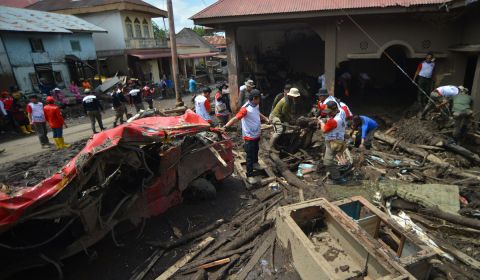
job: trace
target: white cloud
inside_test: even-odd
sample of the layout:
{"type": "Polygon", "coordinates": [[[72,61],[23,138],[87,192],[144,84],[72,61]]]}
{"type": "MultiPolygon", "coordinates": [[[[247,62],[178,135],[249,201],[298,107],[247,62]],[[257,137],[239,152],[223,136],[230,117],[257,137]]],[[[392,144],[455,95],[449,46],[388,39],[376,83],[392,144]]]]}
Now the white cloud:
{"type": "MultiPolygon", "coordinates": [[[[216,1],[217,0],[172,0],[173,7],[174,13],[175,25],[175,29],[176,33],[185,27],[193,27],[194,25],[193,21],[189,19],[193,15],[202,10],[216,1]]],[[[166,4],[166,0],[142,0],[161,9],[167,10],[166,4]]],[[[162,29],[163,25],[162,19],[157,19],[155,20],[162,29]]],[[[168,30],[168,22],[166,18],[165,23],[168,30]]]]}

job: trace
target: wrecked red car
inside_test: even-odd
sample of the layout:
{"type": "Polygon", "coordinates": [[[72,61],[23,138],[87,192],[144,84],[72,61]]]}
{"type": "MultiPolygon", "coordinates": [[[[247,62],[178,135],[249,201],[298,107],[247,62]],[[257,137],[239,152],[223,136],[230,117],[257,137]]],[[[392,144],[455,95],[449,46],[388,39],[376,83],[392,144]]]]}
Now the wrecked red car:
{"type": "Polygon", "coordinates": [[[140,119],[94,135],[87,143],[83,150],[57,173],[32,187],[24,188],[13,194],[0,193],[0,252],[2,260],[2,272],[0,278],[4,278],[21,269],[44,265],[80,252],[97,242],[110,232],[114,235],[114,227],[125,220],[139,225],[143,218],[159,214],[182,201],[182,193],[198,180],[214,182],[223,180],[233,173],[233,164],[232,141],[222,134],[210,129],[210,125],[193,112],[188,109],[184,115],[172,117],[152,117],[140,119]]]}

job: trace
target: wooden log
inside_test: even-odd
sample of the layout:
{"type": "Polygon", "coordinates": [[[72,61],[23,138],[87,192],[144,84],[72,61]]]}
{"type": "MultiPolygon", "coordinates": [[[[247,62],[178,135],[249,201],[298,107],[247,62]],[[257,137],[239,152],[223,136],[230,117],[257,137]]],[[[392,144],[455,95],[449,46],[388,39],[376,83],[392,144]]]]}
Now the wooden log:
{"type": "Polygon", "coordinates": [[[276,238],[276,233],[273,229],[268,235],[261,245],[255,252],[248,262],[236,276],[235,279],[238,280],[245,280],[250,272],[259,261],[260,259],[273,244],[276,238]]]}
{"type": "Polygon", "coordinates": [[[230,258],[231,260],[228,264],[220,269],[219,270],[216,274],[216,275],[212,277],[208,280],[217,280],[226,279],[227,275],[228,277],[228,272],[236,262],[240,259],[240,255],[236,254],[237,255],[234,255],[230,258]]]}
{"type": "Polygon", "coordinates": [[[166,280],[173,276],[176,272],[193,258],[197,255],[213,241],[215,239],[212,237],[208,237],[205,239],[193,248],[190,252],[185,255],[173,265],[170,267],[159,276],[155,279],[158,280],[166,280]]]}
{"type": "Polygon", "coordinates": [[[165,249],[169,249],[177,247],[182,245],[185,244],[191,240],[199,237],[205,234],[206,233],[211,231],[218,227],[225,222],[221,219],[215,222],[215,223],[208,226],[204,228],[189,233],[182,236],[182,238],[170,242],[158,241],[150,241],[146,243],[153,246],[160,247],[165,249]]]}
{"type": "Polygon", "coordinates": [[[302,188],[304,189],[308,188],[308,185],[293,174],[288,168],[288,167],[280,158],[277,153],[270,153],[270,157],[276,166],[277,169],[279,173],[281,173],[288,183],[298,188],[302,188]]]}
{"type": "Polygon", "coordinates": [[[435,237],[436,236],[430,236],[430,237],[439,247],[452,255],[463,263],[471,267],[476,270],[480,270],[480,262],[462,252],[446,242],[445,241],[435,237]]]}
{"type": "Polygon", "coordinates": [[[268,229],[273,225],[273,220],[269,220],[251,229],[244,235],[240,237],[239,237],[227,245],[223,250],[223,251],[227,251],[236,249],[240,247],[249,242],[268,229]]]}
{"type": "Polygon", "coordinates": [[[229,263],[232,260],[229,258],[225,258],[221,259],[208,263],[198,266],[197,269],[206,269],[218,266],[229,263]]]}
{"type": "Polygon", "coordinates": [[[132,276],[131,275],[130,280],[142,280],[155,264],[165,251],[164,250],[156,249],[152,254],[145,262],[145,263],[135,269],[132,276]],[[145,265],[144,269],[142,267],[145,265]]]}
{"type": "Polygon", "coordinates": [[[208,279],[208,275],[205,269],[201,269],[197,271],[197,273],[189,280],[206,280],[208,279]]]}
{"type": "Polygon", "coordinates": [[[480,220],[466,217],[442,211],[438,208],[428,207],[429,208],[421,207],[420,205],[413,203],[401,199],[397,199],[391,202],[392,207],[398,208],[415,211],[424,214],[448,221],[448,222],[465,226],[475,229],[480,229],[480,220]]]}
{"type": "Polygon", "coordinates": [[[398,147],[407,152],[421,157],[444,168],[450,168],[453,174],[463,177],[474,178],[480,181],[480,176],[474,175],[457,168],[446,162],[434,155],[430,154],[424,150],[417,148],[413,147],[406,143],[402,143],[402,141],[398,142],[397,139],[379,132],[375,132],[374,137],[377,139],[392,145],[394,145],[397,143],[398,147]]]}
{"type": "Polygon", "coordinates": [[[435,163],[443,167],[448,167],[451,165],[436,156],[432,154],[430,154],[424,150],[419,148],[417,148],[405,142],[397,140],[396,138],[387,135],[377,131],[374,136],[377,139],[387,143],[391,145],[396,145],[403,150],[404,150],[412,154],[425,158],[431,162],[435,163]]]}
{"type": "Polygon", "coordinates": [[[181,270],[184,274],[192,273],[198,266],[221,259],[225,258],[230,257],[236,254],[242,254],[251,249],[256,245],[252,243],[253,244],[249,244],[237,249],[229,251],[220,252],[216,254],[209,257],[208,257],[194,261],[182,267],[181,270]]]}
{"type": "Polygon", "coordinates": [[[441,143],[445,148],[458,154],[474,162],[475,163],[480,164],[480,157],[475,153],[474,153],[467,149],[459,145],[452,144],[446,143],[441,143]]]}

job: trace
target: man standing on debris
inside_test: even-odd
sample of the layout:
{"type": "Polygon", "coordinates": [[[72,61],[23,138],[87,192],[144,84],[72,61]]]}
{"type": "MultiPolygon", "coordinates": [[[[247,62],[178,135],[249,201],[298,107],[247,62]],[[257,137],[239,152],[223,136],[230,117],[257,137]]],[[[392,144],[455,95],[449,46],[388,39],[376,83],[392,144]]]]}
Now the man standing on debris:
{"type": "Polygon", "coordinates": [[[218,88],[218,90],[215,96],[215,114],[217,118],[220,125],[221,126],[223,126],[228,122],[231,111],[230,105],[229,92],[228,86],[226,83],[222,83],[218,88]]]}
{"type": "Polygon", "coordinates": [[[467,89],[462,86],[445,85],[447,86],[442,86],[437,88],[429,94],[431,99],[426,106],[423,111],[421,115],[421,119],[424,120],[428,112],[434,107],[437,107],[445,116],[445,111],[448,107],[452,99],[461,92],[465,92],[467,89]]]}
{"type": "Polygon", "coordinates": [[[115,113],[115,119],[113,125],[115,128],[117,125],[118,121],[120,121],[120,125],[124,123],[123,115],[126,114],[126,108],[125,104],[128,102],[125,97],[123,93],[122,85],[118,85],[117,89],[112,95],[112,103],[115,113]]]}
{"type": "Polygon", "coordinates": [[[433,85],[434,83],[433,78],[435,67],[435,59],[433,53],[429,52],[426,57],[424,61],[419,64],[415,73],[413,80],[417,80],[418,88],[419,86],[418,95],[418,100],[419,104],[423,107],[427,104],[427,98],[426,94],[429,94],[432,90],[433,85]],[[418,76],[418,81],[417,79],[418,76]]]}
{"type": "Polygon", "coordinates": [[[247,102],[249,94],[252,92],[255,87],[253,80],[248,80],[247,82],[246,80],[244,87],[241,87],[240,90],[239,97],[237,105],[238,105],[238,108],[240,108],[247,102]]]}
{"type": "Polygon", "coordinates": [[[259,106],[261,98],[261,93],[257,90],[252,90],[248,96],[248,100],[240,109],[236,116],[229,121],[222,129],[225,129],[231,126],[236,122],[241,121],[242,133],[244,140],[244,147],[246,155],[247,182],[254,185],[257,182],[254,176],[254,170],[260,170],[261,168],[258,162],[259,143],[261,135],[261,121],[268,122],[268,118],[260,113],[259,106]]]}
{"type": "Polygon", "coordinates": [[[371,149],[371,143],[373,139],[375,131],[379,127],[376,121],[366,116],[354,115],[352,122],[352,131],[350,134],[350,138],[356,131],[357,135],[354,142],[356,147],[363,149],[371,149]],[[359,141],[356,140],[361,137],[359,141]]]}
{"type": "Polygon", "coordinates": [[[455,142],[462,141],[468,129],[469,123],[471,119],[473,112],[473,100],[469,93],[469,89],[465,89],[457,95],[453,97],[452,115],[455,121],[453,135],[455,142]]]}
{"type": "Polygon", "coordinates": [[[206,121],[212,124],[211,109],[211,105],[209,100],[211,91],[212,90],[208,87],[204,87],[201,94],[197,95],[194,100],[195,108],[195,112],[199,115],[206,121]]]}
{"type": "Polygon", "coordinates": [[[277,94],[274,99],[272,105],[271,111],[269,112],[272,112],[279,101],[283,98],[287,99],[287,95],[292,87],[290,84],[286,84],[284,87],[284,88],[283,92],[277,94]]]}
{"type": "Polygon", "coordinates": [[[130,90],[128,94],[129,98],[130,105],[133,105],[138,113],[141,110],[145,110],[143,103],[143,99],[141,90],[137,88],[133,88],[135,89],[130,90]]]}
{"type": "Polygon", "coordinates": [[[97,132],[95,126],[95,121],[97,121],[101,130],[103,131],[104,129],[101,115],[103,112],[103,108],[97,98],[94,94],[90,94],[84,97],[82,102],[84,109],[86,115],[90,118],[92,130],[95,135],[97,132]]]}
{"type": "Polygon", "coordinates": [[[345,115],[338,106],[335,101],[329,101],[326,105],[327,109],[323,111],[329,116],[327,120],[320,119],[320,126],[325,138],[325,147],[326,147],[323,161],[326,171],[330,173],[330,179],[333,184],[344,184],[348,181],[341,176],[336,163],[335,158],[346,150],[346,145],[344,141],[346,126],[345,115]]]}
{"type": "Polygon", "coordinates": [[[284,123],[291,122],[293,113],[292,111],[294,107],[294,99],[300,97],[299,89],[295,88],[291,88],[286,97],[281,99],[276,105],[270,114],[269,119],[271,123],[273,123],[274,132],[271,137],[269,144],[270,151],[276,151],[275,147],[276,143],[282,134],[284,133],[285,129],[284,123]]]}
{"type": "Polygon", "coordinates": [[[57,149],[61,149],[70,147],[70,145],[64,142],[63,133],[63,126],[68,127],[64,120],[59,107],[55,104],[55,100],[52,96],[48,96],[46,99],[47,104],[44,109],[45,118],[52,130],[54,142],[57,149]]]}
{"type": "Polygon", "coordinates": [[[82,86],[84,90],[91,90],[92,86],[91,85],[87,79],[84,79],[82,83],[82,86]]]}
{"type": "Polygon", "coordinates": [[[40,141],[42,148],[50,148],[51,144],[48,139],[47,134],[46,120],[44,112],[43,103],[39,102],[37,95],[30,95],[30,102],[27,106],[26,110],[28,115],[28,118],[30,122],[34,127],[40,141]]]}

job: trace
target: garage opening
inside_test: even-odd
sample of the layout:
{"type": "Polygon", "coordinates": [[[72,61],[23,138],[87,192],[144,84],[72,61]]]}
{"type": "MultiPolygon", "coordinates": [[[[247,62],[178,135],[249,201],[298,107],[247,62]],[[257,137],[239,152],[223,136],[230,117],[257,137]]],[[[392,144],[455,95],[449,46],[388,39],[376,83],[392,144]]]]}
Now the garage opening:
{"type": "MultiPolygon", "coordinates": [[[[380,108],[387,109],[392,108],[401,110],[413,104],[417,99],[417,89],[405,75],[387,58],[383,53],[380,59],[354,59],[347,61],[341,62],[336,72],[336,85],[335,92],[336,96],[346,101],[354,107],[359,108],[362,113],[369,113],[380,108]]],[[[384,51],[389,54],[408,75],[413,76],[421,59],[409,58],[407,54],[409,51],[405,46],[399,45],[394,45],[388,48],[384,51]]]]}
{"type": "Polygon", "coordinates": [[[259,26],[249,26],[239,28],[237,33],[240,74],[240,83],[251,77],[256,83],[258,89],[267,96],[263,101],[262,109],[270,109],[274,96],[282,91],[285,84],[289,83],[298,88],[302,94],[300,110],[309,109],[318,88],[317,79],[324,69],[324,41],[307,24],[293,23],[288,24],[274,24],[259,26]]]}

